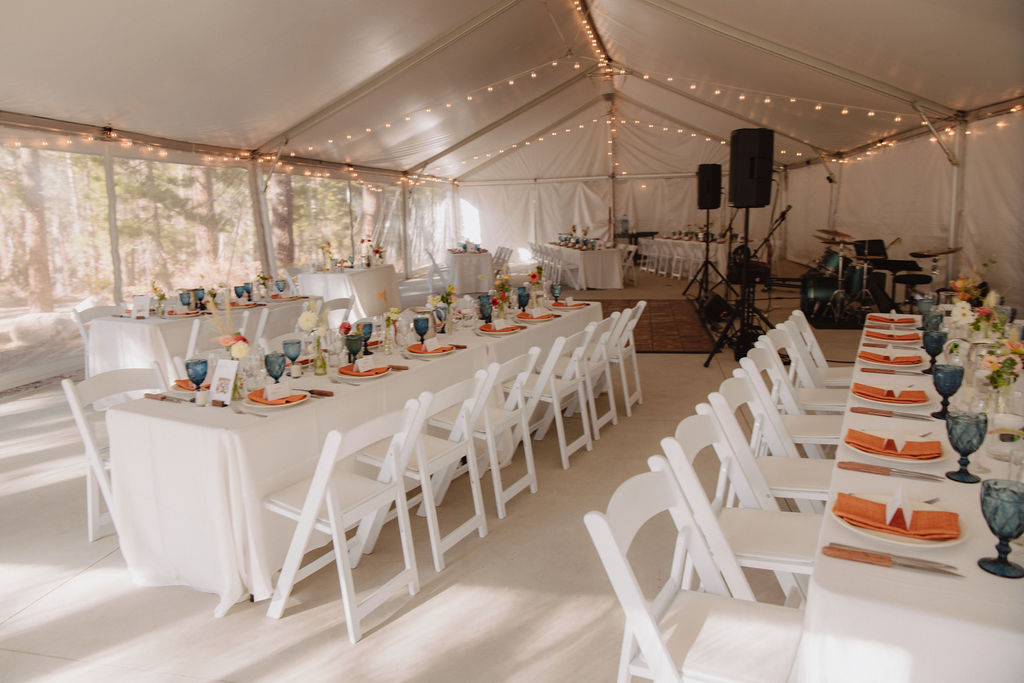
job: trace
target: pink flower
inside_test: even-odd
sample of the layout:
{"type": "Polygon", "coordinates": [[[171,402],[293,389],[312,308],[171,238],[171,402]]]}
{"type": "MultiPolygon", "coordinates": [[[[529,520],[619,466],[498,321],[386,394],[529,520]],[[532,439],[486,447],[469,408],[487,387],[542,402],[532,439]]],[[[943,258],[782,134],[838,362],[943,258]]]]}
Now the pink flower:
{"type": "Polygon", "coordinates": [[[215,339],[219,345],[227,347],[235,343],[236,339],[235,335],[230,334],[226,334],[220,336],[215,339]]]}
{"type": "Polygon", "coordinates": [[[1024,355],[1024,341],[1017,341],[1017,342],[1007,339],[1003,341],[1005,346],[1012,354],[1024,355]]]}
{"type": "Polygon", "coordinates": [[[992,309],[985,307],[977,307],[973,309],[973,310],[977,318],[984,318],[991,317],[995,314],[992,309]]]}
{"type": "Polygon", "coordinates": [[[990,354],[986,354],[980,360],[980,364],[983,369],[991,371],[997,370],[1000,366],[1001,362],[1001,357],[990,354]]]}
{"type": "Polygon", "coordinates": [[[535,272],[533,272],[528,275],[528,278],[531,283],[535,283],[539,282],[540,278],[539,274],[535,272]]]}

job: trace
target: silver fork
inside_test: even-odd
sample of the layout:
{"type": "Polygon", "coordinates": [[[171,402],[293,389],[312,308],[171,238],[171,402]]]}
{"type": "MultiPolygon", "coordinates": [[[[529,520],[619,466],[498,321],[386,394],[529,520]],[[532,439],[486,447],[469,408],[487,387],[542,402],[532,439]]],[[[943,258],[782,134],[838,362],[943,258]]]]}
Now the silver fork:
{"type": "Polygon", "coordinates": [[[230,407],[235,413],[240,414],[246,414],[264,418],[268,417],[268,415],[261,413],[246,410],[236,404],[237,403],[231,402],[230,407]]]}

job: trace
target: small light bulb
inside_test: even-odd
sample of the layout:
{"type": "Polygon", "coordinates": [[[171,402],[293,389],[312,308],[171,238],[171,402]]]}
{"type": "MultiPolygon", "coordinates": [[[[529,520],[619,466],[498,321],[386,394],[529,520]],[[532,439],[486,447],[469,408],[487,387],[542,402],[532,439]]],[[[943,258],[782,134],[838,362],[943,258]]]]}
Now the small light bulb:
{"type": "Polygon", "coordinates": [[[715,95],[719,95],[721,94],[721,90],[719,89],[715,89],[713,93],[715,95]]]}
{"type": "Polygon", "coordinates": [[[644,74],[643,77],[644,80],[648,80],[650,78],[649,74],[644,74]]]}
{"type": "Polygon", "coordinates": [[[746,99],[746,95],[744,94],[740,94],[738,98],[740,100],[744,100],[746,99]]]}
{"type": "Polygon", "coordinates": [[[841,111],[842,116],[843,115],[847,115],[849,112],[849,110],[848,109],[844,107],[841,111]]]}
{"type": "Polygon", "coordinates": [[[691,83],[689,87],[690,90],[695,90],[697,87],[698,86],[694,83],[691,83]]]}
{"type": "Polygon", "coordinates": [[[513,79],[509,79],[507,82],[510,86],[514,85],[514,81],[513,79]]]}
{"type": "Polygon", "coordinates": [[[868,117],[873,117],[876,115],[874,111],[870,111],[866,113],[868,117]]]}
{"type": "Polygon", "coordinates": [[[765,97],[763,101],[765,103],[769,103],[771,102],[771,98],[769,97],[765,97]]]}
{"type": "Polygon", "coordinates": [[[532,77],[530,78],[537,78],[537,73],[535,72],[531,72],[530,76],[532,77]]]}
{"type": "Polygon", "coordinates": [[[789,98],[789,102],[792,103],[794,103],[798,101],[796,100],[798,99],[790,97],[792,98],[789,98]]]}
{"type": "Polygon", "coordinates": [[[898,123],[902,121],[902,117],[897,115],[893,119],[895,123],[898,123]]]}
{"type": "Polygon", "coordinates": [[[820,111],[822,109],[822,105],[820,104],[816,104],[814,108],[816,111],[820,111]]]}

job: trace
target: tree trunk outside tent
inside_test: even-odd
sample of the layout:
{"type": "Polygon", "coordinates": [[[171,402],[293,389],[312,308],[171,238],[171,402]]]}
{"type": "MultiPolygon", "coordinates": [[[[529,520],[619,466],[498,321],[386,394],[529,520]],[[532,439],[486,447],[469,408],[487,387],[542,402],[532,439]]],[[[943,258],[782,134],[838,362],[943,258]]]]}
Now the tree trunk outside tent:
{"type": "Polygon", "coordinates": [[[24,232],[26,240],[25,247],[25,260],[28,279],[28,297],[31,310],[38,312],[53,312],[52,283],[49,262],[49,249],[46,231],[46,220],[42,190],[42,173],[38,150],[28,148],[20,148],[18,158],[19,175],[16,181],[18,194],[26,209],[24,232]]]}
{"type": "Polygon", "coordinates": [[[195,219],[203,228],[204,243],[201,250],[210,255],[211,260],[215,261],[219,255],[219,227],[214,202],[214,185],[211,167],[192,167],[193,183],[195,219]]]}
{"type": "Polygon", "coordinates": [[[291,175],[284,173],[280,173],[272,175],[268,188],[268,199],[267,203],[271,211],[271,217],[272,241],[275,249],[277,265],[281,267],[292,266],[295,262],[294,207],[294,193],[291,175]]]}

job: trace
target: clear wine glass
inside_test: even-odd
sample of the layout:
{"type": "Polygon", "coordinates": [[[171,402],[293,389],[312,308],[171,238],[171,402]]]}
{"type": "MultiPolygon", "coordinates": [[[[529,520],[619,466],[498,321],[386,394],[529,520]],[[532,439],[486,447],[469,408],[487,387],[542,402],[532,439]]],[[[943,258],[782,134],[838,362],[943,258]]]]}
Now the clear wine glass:
{"type": "Polygon", "coordinates": [[[949,479],[963,483],[976,483],[980,481],[979,477],[968,472],[969,456],[979,448],[984,440],[987,430],[988,419],[986,413],[977,413],[957,411],[949,411],[946,421],[948,438],[951,445],[960,455],[958,470],[945,473],[949,479]]]}
{"type": "Polygon", "coordinates": [[[1024,567],[1006,559],[1010,551],[1009,541],[1018,538],[1024,531],[1024,484],[1007,480],[987,480],[982,483],[980,498],[983,515],[991,531],[1000,539],[996,547],[998,556],[994,558],[983,558],[978,560],[978,565],[984,570],[995,575],[1010,578],[1024,578],[1024,567]]]}

